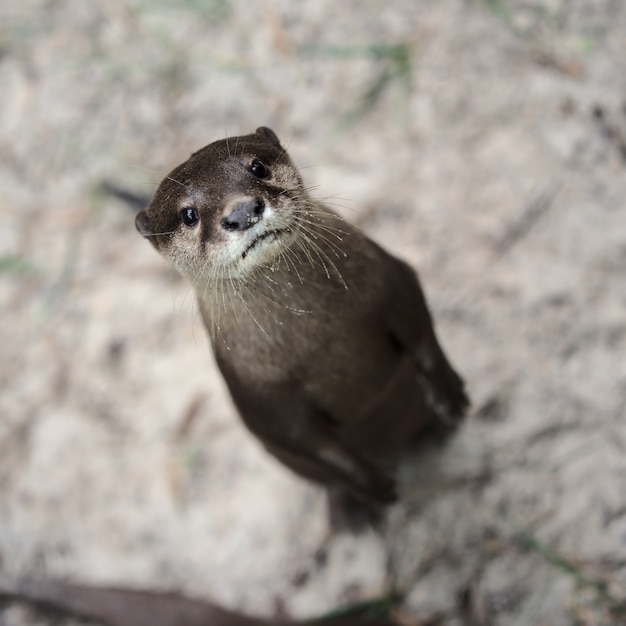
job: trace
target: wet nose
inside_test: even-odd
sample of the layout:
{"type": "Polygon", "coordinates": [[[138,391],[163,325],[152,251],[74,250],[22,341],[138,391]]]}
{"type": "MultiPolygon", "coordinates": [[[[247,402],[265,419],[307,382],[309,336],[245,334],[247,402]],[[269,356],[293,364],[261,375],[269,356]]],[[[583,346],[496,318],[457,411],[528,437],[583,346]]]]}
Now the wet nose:
{"type": "Polygon", "coordinates": [[[223,228],[228,231],[242,231],[250,228],[260,220],[265,208],[265,203],[261,198],[250,199],[239,202],[233,208],[228,216],[224,217],[221,223],[223,228]]]}

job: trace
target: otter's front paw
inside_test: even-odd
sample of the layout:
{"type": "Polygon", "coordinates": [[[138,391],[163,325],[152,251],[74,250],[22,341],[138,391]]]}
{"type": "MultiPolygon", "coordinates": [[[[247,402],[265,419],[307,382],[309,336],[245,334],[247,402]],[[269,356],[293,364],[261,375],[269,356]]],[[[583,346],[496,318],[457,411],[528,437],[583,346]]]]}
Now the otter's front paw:
{"type": "Polygon", "coordinates": [[[385,507],[370,500],[367,501],[342,488],[328,488],[328,505],[329,525],[334,532],[346,532],[359,533],[371,528],[375,530],[380,527],[385,507]]]}
{"type": "Polygon", "coordinates": [[[366,477],[366,481],[363,485],[359,485],[358,491],[361,496],[367,499],[383,505],[387,505],[391,504],[397,500],[396,484],[394,479],[386,474],[376,466],[367,467],[366,477]]]}

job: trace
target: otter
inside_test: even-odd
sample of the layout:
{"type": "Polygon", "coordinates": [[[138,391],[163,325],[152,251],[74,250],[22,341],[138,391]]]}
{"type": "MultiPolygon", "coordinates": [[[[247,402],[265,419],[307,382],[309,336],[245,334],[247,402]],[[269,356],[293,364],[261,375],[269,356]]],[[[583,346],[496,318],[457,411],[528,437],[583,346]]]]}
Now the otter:
{"type": "Polygon", "coordinates": [[[277,459],[302,476],[328,487],[331,525],[358,529],[379,516],[384,506],[396,501],[396,488],[390,466],[400,451],[436,425],[451,429],[463,418],[469,403],[462,380],[450,364],[438,342],[428,307],[416,273],[308,193],[300,174],[274,132],[262,126],[252,134],[215,141],[196,152],[164,178],[147,208],[136,215],[136,229],[193,284],[218,365],[245,425],[277,459]]]}
{"type": "MultiPolygon", "coordinates": [[[[107,626],[303,626],[308,623],[285,620],[265,620],[246,616],[223,608],[211,603],[186,597],[175,593],[156,592],[82,585],[46,578],[21,580],[17,581],[7,580],[0,576],[0,600],[13,600],[33,604],[74,616],[94,620],[107,626]]],[[[382,607],[376,609],[375,602],[352,610],[348,609],[332,617],[315,619],[314,623],[324,626],[394,626],[394,622],[376,615],[381,613],[382,607]]]]}

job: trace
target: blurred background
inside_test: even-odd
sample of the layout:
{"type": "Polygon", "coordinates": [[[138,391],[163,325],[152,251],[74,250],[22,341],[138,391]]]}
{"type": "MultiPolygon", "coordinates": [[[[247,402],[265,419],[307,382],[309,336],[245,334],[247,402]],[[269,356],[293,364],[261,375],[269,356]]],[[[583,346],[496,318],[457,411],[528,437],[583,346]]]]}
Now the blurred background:
{"type": "MultiPolygon", "coordinates": [[[[403,610],[407,624],[623,624],[626,588],[626,7],[618,0],[321,0],[244,2],[239,0],[3,1],[0,8],[0,569],[8,575],[46,574],[78,581],[186,591],[253,614],[308,616],[395,589],[404,593],[403,610]],[[384,533],[328,537],[323,494],[278,466],[242,428],[217,371],[189,288],[135,231],[132,209],[101,191],[105,181],[149,196],[166,173],[203,145],[226,136],[249,133],[262,124],[276,131],[314,192],[391,251],[418,268],[447,352],[468,383],[474,409],[464,428],[445,450],[427,452],[400,467],[402,502],[391,510],[384,533]]],[[[0,607],[0,625],[57,624],[16,605],[0,607]]]]}

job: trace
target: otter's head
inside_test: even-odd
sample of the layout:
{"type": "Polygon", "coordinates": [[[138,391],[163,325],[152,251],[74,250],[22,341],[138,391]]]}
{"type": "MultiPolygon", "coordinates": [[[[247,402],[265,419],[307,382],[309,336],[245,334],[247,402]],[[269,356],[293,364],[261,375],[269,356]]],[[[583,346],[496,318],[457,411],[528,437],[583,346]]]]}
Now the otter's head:
{"type": "Polygon", "coordinates": [[[299,209],[305,210],[309,202],[300,176],[273,131],[262,126],[253,134],[216,141],[196,152],[185,162],[177,167],[163,180],[149,206],[135,217],[137,230],[153,244],[157,250],[177,268],[195,281],[202,276],[210,275],[217,278],[243,278],[261,265],[271,264],[297,237],[299,209]]]}

